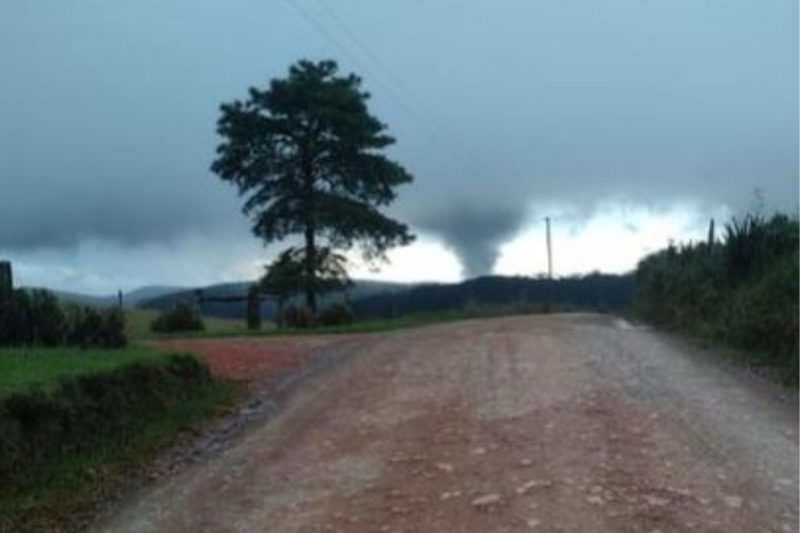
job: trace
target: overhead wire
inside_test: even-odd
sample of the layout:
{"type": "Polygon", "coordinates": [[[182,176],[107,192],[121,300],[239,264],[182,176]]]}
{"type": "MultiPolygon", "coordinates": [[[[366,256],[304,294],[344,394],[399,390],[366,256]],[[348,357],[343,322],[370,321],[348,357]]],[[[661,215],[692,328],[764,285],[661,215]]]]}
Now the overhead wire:
{"type": "Polygon", "coordinates": [[[458,134],[438,121],[434,112],[410,91],[404,85],[389,67],[353,29],[348,26],[332,7],[318,0],[312,5],[317,5],[336,26],[349,43],[361,53],[362,59],[329,30],[316,14],[314,14],[298,0],[284,0],[287,5],[334,46],[358,66],[370,75],[370,79],[382,87],[390,98],[411,118],[418,122],[432,139],[441,144],[466,168],[471,172],[484,166],[476,157],[474,151],[468,150],[458,134]],[[372,68],[365,64],[364,58],[371,64],[372,68]]]}
{"type": "MultiPolygon", "coordinates": [[[[349,50],[348,47],[332,34],[319,19],[304,7],[296,0],[283,0],[287,4],[326,39],[343,53],[361,69],[367,71],[369,70],[359,58],[349,50]]],[[[402,108],[402,110],[413,118],[418,118],[412,106],[405,102],[401,96],[397,94],[391,85],[387,85],[384,81],[376,76],[371,77],[386,90],[388,95],[402,108]]]]}
{"type": "Polygon", "coordinates": [[[454,143],[455,147],[447,146],[451,150],[455,149],[455,155],[462,163],[466,162],[468,167],[473,168],[477,167],[485,172],[485,165],[478,158],[475,151],[467,149],[467,144],[458,132],[444,124],[437,118],[437,114],[422,99],[417,97],[398,76],[394,74],[390,66],[375,53],[370,45],[363,40],[345,21],[328,2],[321,0],[315,0],[315,2],[359,51],[370,60],[377,70],[395,86],[405,99],[411,101],[419,111],[420,116],[430,121],[430,125],[426,124],[429,134],[439,142],[446,144],[450,142],[454,143]],[[469,162],[465,161],[465,156],[469,158],[469,162]]]}

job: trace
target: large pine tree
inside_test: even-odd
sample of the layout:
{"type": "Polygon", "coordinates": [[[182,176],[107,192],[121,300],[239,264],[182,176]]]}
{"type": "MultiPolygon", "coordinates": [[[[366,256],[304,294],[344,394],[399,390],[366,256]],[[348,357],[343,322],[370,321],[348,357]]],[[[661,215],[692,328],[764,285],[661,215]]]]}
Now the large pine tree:
{"type": "Polygon", "coordinates": [[[361,79],[355,75],[340,76],[335,61],[301,61],[291,67],[287,78],[273,80],[265,91],[250,87],[248,100],[222,104],[217,130],[223,140],[211,169],[224,180],[234,183],[246,198],[243,211],[253,219],[253,232],[267,243],[295,234],[301,235],[304,241],[306,305],[316,311],[317,254],[322,247],[345,250],[358,244],[367,258],[381,257],[392,246],[408,244],[413,238],[407,226],[384,215],[379,209],[394,200],[396,186],[412,182],[412,176],[399,164],[386,158],[381,151],[395,142],[386,132],[386,126],[370,113],[367,107],[368,93],[361,90],[361,79]]]}

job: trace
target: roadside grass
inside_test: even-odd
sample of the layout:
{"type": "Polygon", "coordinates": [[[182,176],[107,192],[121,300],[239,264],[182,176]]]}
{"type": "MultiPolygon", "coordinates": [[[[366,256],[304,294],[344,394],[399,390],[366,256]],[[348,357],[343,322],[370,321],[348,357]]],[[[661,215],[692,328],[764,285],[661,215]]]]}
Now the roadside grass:
{"type": "Polygon", "coordinates": [[[0,441],[5,438],[12,455],[0,459],[1,464],[19,452],[23,461],[4,478],[0,471],[0,532],[56,531],[79,524],[95,506],[146,475],[153,460],[163,451],[197,430],[210,420],[228,411],[240,399],[243,389],[232,382],[209,378],[204,366],[192,363],[189,358],[146,348],[128,348],[121,351],[41,349],[0,349],[0,441]],[[118,413],[118,421],[110,426],[102,424],[94,431],[81,431],[76,442],[74,433],[56,431],[51,425],[39,426],[43,432],[36,441],[42,449],[19,447],[25,442],[14,426],[9,402],[13,396],[18,407],[23,401],[34,417],[52,416],[49,405],[68,414],[73,408],[99,414],[115,403],[127,410],[118,413]],[[109,392],[117,390],[115,383],[125,383],[120,397],[110,398],[105,393],[92,397],[91,390],[102,383],[109,392]],[[63,442],[41,441],[48,434],[65,436],[63,442]]]}
{"type": "Polygon", "coordinates": [[[167,352],[141,347],[130,347],[122,350],[116,349],[87,349],[65,348],[20,347],[18,348],[0,348],[0,397],[7,394],[35,388],[47,391],[56,386],[61,378],[108,371],[133,362],[140,362],[157,364],[166,360],[167,352]]]}
{"type": "Polygon", "coordinates": [[[204,316],[203,320],[206,327],[204,331],[163,334],[151,332],[148,326],[157,313],[151,310],[139,309],[126,310],[126,316],[129,339],[133,341],[141,341],[178,338],[218,338],[246,336],[250,337],[292,335],[348,334],[357,333],[374,333],[418,327],[440,323],[464,320],[519,315],[575,311],[579,309],[571,306],[539,304],[512,304],[496,305],[486,304],[484,305],[471,305],[458,309],[403,314],[395,317],[356,319],[353,323],[331,326],[320,326],[309,328],[278,327],[272,322],[264,321],[261,330],[253,331],[247,328],[244,320],[224,319],[204,316]]]}
{"type": "Polygon", "coordinates": [[[275,329],[265,332],[256,333],[256,335],[293,335],[373,333],[412,328],[442,323],[465,320],[519,315],[540,314],[555,312],[567,312],[575,309],[564,307],[550,307],[542,305],[527,304],[525,305],[491,305],[469,306],[459,309],[411,313],[402,315],[392,318],[370,318],[356,321],[352,323],[334,326],[321,326],[313,328],[289,328],[275,329]]]}

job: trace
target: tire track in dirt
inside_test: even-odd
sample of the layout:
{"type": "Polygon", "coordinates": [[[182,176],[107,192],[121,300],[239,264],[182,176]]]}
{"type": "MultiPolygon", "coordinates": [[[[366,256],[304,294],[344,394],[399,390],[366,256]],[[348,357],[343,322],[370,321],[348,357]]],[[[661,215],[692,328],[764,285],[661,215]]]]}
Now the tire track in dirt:
{"type": "Polygon", "coordinates": [[[767,391],[713,366],[695,364],[687,351],[652,333],[634,328],[622,330],[609,318],[595,315],[550,315],[461,322],[373,336],[369,343],[351,344],[347,362],[305,383],[273,421],[252,428],[244,439],[217,457],[163,482],[129,504],[96,530],[120,532],[425,532],[704,532],[752,533],[797,531],[797,442],[775,435],[797,435],[796,409],[773,399],[767,391]],[[746,421],[760,413],[761,446],[752,430],[735,425],[736,414],[746,421]],[[707,419],[722,405],[728,410],[720,415],[714,428],[707,419]],[[697,399],[701,382],[708,396],[697,399]],[[739,439],[733,447],[720,439],[739,439]]]}

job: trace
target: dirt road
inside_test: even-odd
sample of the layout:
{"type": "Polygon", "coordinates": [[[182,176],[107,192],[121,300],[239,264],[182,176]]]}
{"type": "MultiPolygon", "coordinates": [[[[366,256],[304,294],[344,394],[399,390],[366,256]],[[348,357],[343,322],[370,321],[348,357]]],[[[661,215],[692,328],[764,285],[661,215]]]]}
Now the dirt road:
{"type": "MultiPolygon", "coordinates": [[[[551,315],[462,322],[366,337],[349,345],[353,355],[339,366],[304,383],[279,416],[251,430],[218,457],[164,481],[128,502],[97,530],[115,532],[633,532],[777,532],[798,530],[798,439],[796,399],[780,399],[777,389],[724,367],[680,342],[608,317],[592,315],[551,315]]],[[[338,340],[338,350],[352,341],[338,340]]]]}

